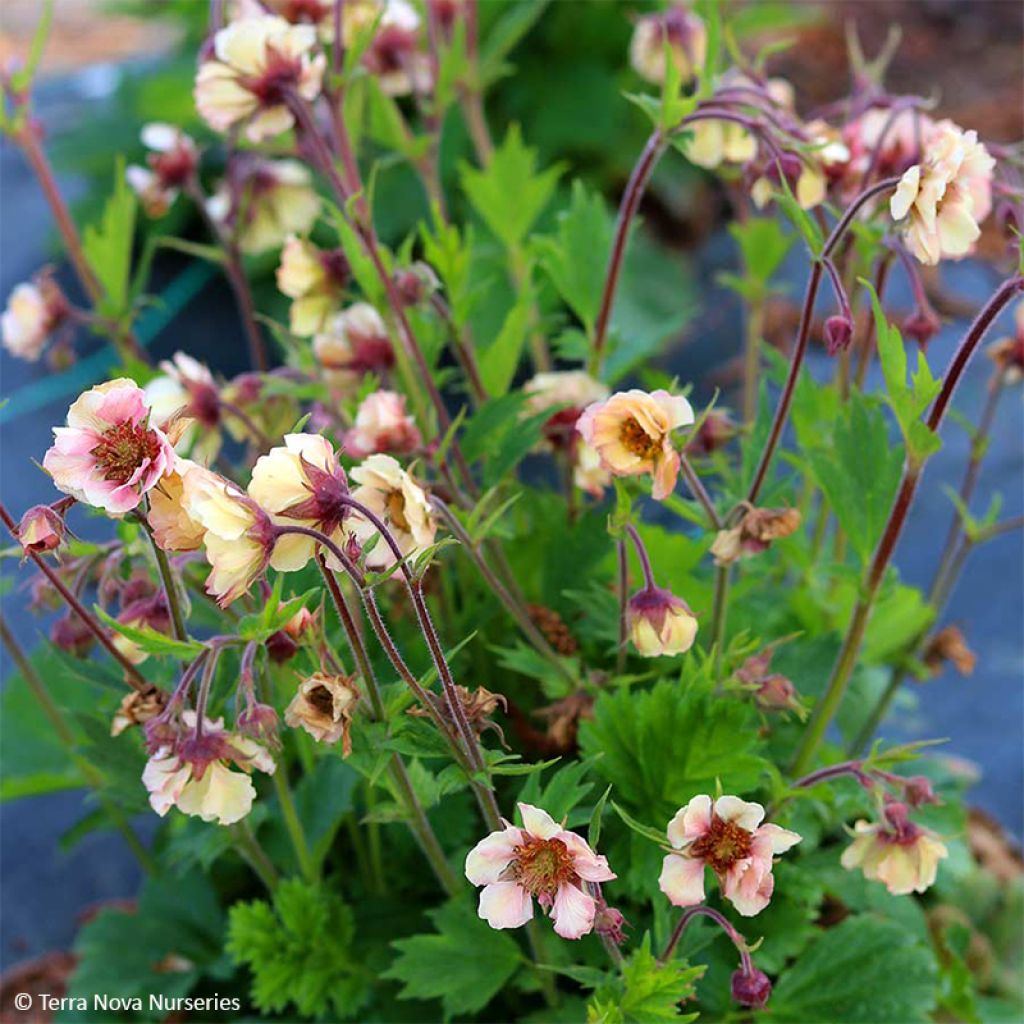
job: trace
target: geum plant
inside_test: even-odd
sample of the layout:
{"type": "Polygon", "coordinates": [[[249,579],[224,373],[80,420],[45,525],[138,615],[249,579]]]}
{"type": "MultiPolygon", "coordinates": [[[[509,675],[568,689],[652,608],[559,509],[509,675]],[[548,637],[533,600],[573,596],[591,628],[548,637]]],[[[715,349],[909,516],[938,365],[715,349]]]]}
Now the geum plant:
{"type": "Polygon", "coordinates": [[[65,607],[46,648],[29,658],[3,629],[21,673],[7,697],[51,760],[7,768],[8,793],[87,785],[149,872],[135,915],[108,909],[83,930],[70,991],[176,992],[209,1012],[228,989],[264,1013],[336,1019],[504,1019],[622,1021],[744,1017],[762,1007],[778,1021],[979,1019],[967,953],[978,890],[964,842],[963,780],[917,746],[870,744],[901,681],[970,654],[941,611],[970,548],[1018,524],[970,511],[997,399],[1024,372],[1024,324],[988,349],[996,368],[931,593],[900,583],[891,558],[964,371],[1024,282],[1015,268],[980,309],[939,378],[926,350],[939,325],[917,269],[970,255],[985,219],[998,214],[1016,251],[1021,155],[933,115],[924,99],[887,92],[880,67],[858,58],[851,96],[808,121],[789,87],[743,51],[716,4],[642,14],[628,55],[637,77],[662,88],[629,95],[652,127],[613,220],[599,195],[538,160],[516,125],[492,144],[483,93],[543,5],[508,5],[480,40],[475,2],[216,2],[195,78],[195,108],[215,135],[203,143],[170,124],[145,125],[146,166],[127,167],[100,223],[80,237],[52,178],[31,104],[32,62],[5,78],[4,128],[38,173],[82,288],[79,306],[45,272],[14,290],[3,318],[3,345],[28,360],[78,327],[110,337],[123,369],[76,398],[41,463],[63,498],[2,519],[39,576],[31,592],[39,608],[65,607]],[[615,314],[639,204],[657,163],[671,157],[715,171],[732,195],[748,328],[742,415],[692,405],[686,386],[645,365],[657,347],[615,314]],[[137,203],[151,219],[184,202],[204,218],[208,240],[166,242],[224,268],[250,344],[253,370],[226,382],[184,351],[153,368],[133,335],[147,267],[132,274],[131,233],[137,203]],[[765,303],[785,251],[801,240],[810,266],[802,313],[788,361],[760,346],[765,303]],[[374,175],[395,160],[416,170],[431,214],[391,246],[374,227],[374,175]],[[249,255],[279,250],[276,286],[291,302],[287,324],[258,311],[247,273],[249,255]],[[901,327],[921,348],[914,369],[885,303],[892,266],[909,277],[918,306],[901,327]],[[461,116],[476,152],[444,183],[438,162],[446,128],[461,116]],[[68,519],[91,509],[117,525],[104,542],[76,539],[68,519]],[[819,336],[832,358],[833,378],[812,382],[803,364],[819,336]],[[147,849],[130,823],[147,799],[164,823],[147,849]],[[866,392],[866,369],[877,354],[885,387],[866,392]],[[814,320],[824,285],[832,305],[822,328],[814,320]]]}

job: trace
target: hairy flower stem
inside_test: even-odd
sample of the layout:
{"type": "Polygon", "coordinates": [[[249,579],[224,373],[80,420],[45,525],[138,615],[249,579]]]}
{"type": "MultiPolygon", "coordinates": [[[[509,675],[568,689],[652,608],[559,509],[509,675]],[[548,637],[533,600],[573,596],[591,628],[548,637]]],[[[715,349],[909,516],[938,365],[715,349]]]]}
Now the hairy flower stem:
{"type": "Polygon", "coordinates": [[[641,566],[645,587],[653,589],[657,585],[648,553],[638,532],[632,524],[627,524],[624,529],[634,548],[641,566]]]}
{"type": "Polygon", "coordinates": [[[114,827],[122,836],[146,873],[153,873],[156,869],[155,862],[143,845],[119,807],[103,795],[104,776],[92,763],[77,753],[75,737],[61,710],[50,694],[43,679],[36,670],[4,620],[0,616],[0,641],[7,650],[61,745],[66,750],[87,783],[96,791],[100,804],[114,827]]]}
{"type": "Polygon", "coordinates": [[[248,820],[244,819],[230,826],[235,840],[235,848],[260,879],[269,893],[273,895],[280,880],[279,876],[270,859],[256,837],[248,820]]]}
{"type": "MultiPolygon", "coordinates": [[[[331,185],[342,211],[348,216],[349,201],[355,196],[359,197],[359,208],[351,223],[381,284],[393,316],[398,325],[398,332],[405,355],[413,362],[435,410],[440,434],[445,435],[453,424],[407,315],[396,285],[385,265],[364,196],[357,165],[351,150],[343,118],[341,122],[343,162],[350,180],[347,184],[338,172],[331,154],[315,123],[309,104],[296,94],[291,94],[286,100],[303,134],[315,151],[317,163],[331,185]]],[[[467,489],[474,493],[475,484],[456,437],[452,437],[449,448],[467,489]]]]}
{"type": "Polygon", "coordinates": [[[627,546],[624,538],[620,538],[617,543],[618,581],[619,617],[619,641],[616,656],[616,673],[620,675],[624,672],[627,651],[628,629],[629,571],[627,546]]]}
{"type": "MultiPolygon", "coordinates": [[[[960,540],[964,533],[962,518],[956,510],[929,592],[928,603],[934,609],[937,620],[944,609],[970,546],[968,539],[960,540]]],[[[976,487],[1003,384],[1003,372],[997,371],[990,382],[986,401],[980,417],[978,427],[972,439],[969,458],[959,493],[960,502],[964,508],[968,507],[976,487]]],[[[859,732],[849,746],[851,756],[859,755],[866,747],[886,715],[908,672],[905,666],[895,668],[889,682],[859,732]]],[[[926,644],[932,632],[925,630],[918,635],[913,646],[913,654],[917,654],[926,644]]]]}
{"type": "Polygon", "coordinates": [[[659,127],[651,134],[630,176],[621,200],[598,313],[595,323],[590,365],[590,374],[599,376],[613,303],[622,265],[631,224],[636,213],[652,172],[667,144],[667,140],[659,127]]]}
{"type": "Polygon", "coordinates": [[[701,905],[687,908],[683,911],[658,961],[659,966],[663,966],[671,959],[680,940],[688,924],[697,916],[705,916],[717,923],[733,943],[739,954],[744,973],[752,973],[753,966],[748,947],[745,939],[721,913],[707,906],[701,905]]]}
{"type": "Polygon", "coordinates": [[[824,268],[824,262],[831,254],[861,208],[874,197],[895,187],[900,180],[896,178],[889,178],[866,189],[851,202],[825,242],[821,252],[813,261],[802,310],[796,341],[791,355],[789,371],[773,420],[768,438],[747,496],[749,504],[755,504],[786,423],[796,385],[807,349],[815,304],[824,268]]]}
{"type": "MultiPolygon", "coordinates": [[[[823,697],[816,706],[803,736],[791,769],[792,775],[805,773],[840,705],[858,656],[872,606],[904,525],[926,460],[908,460],[892,509],[875,553],[860,597],[855,607],[823,697]]],[[[1003,284],[980,311],[954,355],[943,379],[942,388],[926,420],[930,430],[937,433],[950,402],[970,359],[998,314],[1024,286],[1024,277],[1016,276],[1003,284]]]]}
{"type": "MultiPolygon", "coordinates": [[[[117,648],[108,633],[63,582],[57,573],[38,552],[26,551],[27,556],[32,559],[70,608],[82,621],[97,640],[124,670],[126,683],[134,689],[140,691],[145,690],[149,685],[136,668],[117,648]]],[[[0,501],[0,519],[17,540],[17,525],[4,505],[0,501]]]]}
{"type": "MultiPolygon", "coordinates": [[[[400,800],[406,811],[408,824],[442,887],[450,896],[459,891],[459,885],[421,804],[415,793],[404,762],[399,754],[394,753],[389,764],[389,772],[400,800]]],[[[336,578],[321,554],[316,560],[347,637],[352,654],[368,692],[374,719],[383,723],[387,722],[386,711],[379,685],[362,638],[336,578]]]]}
{"type": "Polygon", "coordinates": [[[183,642],[189,640],[181,606],[181,593],[170,566],[166,552],[159,546],[146,518],[142,513],[136,512],[135,517],[148,538],[159,573],[166,602],[169,610],[174,638],[183,642]]]}
{"type": "Polygon", "coordinates": [[[431,503],[444,520],[452,534],[457,538],[492,591],[520,627],[533,646],[574,686],[576,681],[566,668],[562,660],[535,625],[521,603],[515,598],[498,578],[459,520],[445,502],[434,496],[431,503]]]}
{"type": "MultiPolygon", "coordinates": [[[[79,233],[58,186],[52,168],[41,143],[38,129],[31,118],[26,118],[24,127],[14,137],[21,148],[34,172],[50,208],[68,255],[82,288],[94,306],[99,306],[104,296],[104,289],[86,258],[79,233]]],[[[140,345],[130,329],[118,326],[111,334],[111,338],[122,359],[130,357],[145,363],[150,363],[149,355],[140,345]]]]}
{"type": "Polygon", "coordinates": [[[723,525],[710,496],[685,452],[680,452],[680,469],[693,496],[702,507],[709,521],[710,526],[716,530],[722,529],[723,525]]]}
{"type": "Polygon", "coordinates": [[[731,575],[731,565],[722,565],[715,568],[715,576],[712,613],[712,648],[714,652],[714,665],[716,681],[720,682],[722,674],[722,658],[726,628],[728,604],[728,597],[731,575]]]}

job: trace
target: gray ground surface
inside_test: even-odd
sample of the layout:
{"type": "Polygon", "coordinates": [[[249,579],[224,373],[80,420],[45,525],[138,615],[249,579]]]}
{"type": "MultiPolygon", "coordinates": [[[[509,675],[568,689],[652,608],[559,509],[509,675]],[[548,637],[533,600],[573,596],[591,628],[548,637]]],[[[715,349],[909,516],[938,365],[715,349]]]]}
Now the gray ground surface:
{"type": "MultiPolygon", "coordinates": [[[[976,762],[984,773],[974,797],[1018,835],[1022,832],[1022,724],[1024,717],[1022,626],[1024,576],[1024,543],[1019,533],[999,539],[973,556],[965,579],[953,598],[947,618],[963,626],[980,658],[976,673],[967,681],[949,672],[929,686],[918,713],[897,715],[893,722],[907,737],[948,736],[948,751],[976,762]]],[[[70,946],[79,914],[95,901],[133,895],[140,875],[120,839],[93,834],[68,854],[59,847],[59,838],[83,813],[81,798],[73,794],[27,800],[0,807],[0,962],[5,965],[33,953],[70,946]]],[[[5,144],[0,151],[0,297],[45,260],[50,217],[20,156],[5,144]]],[[[946,445],[930,467],[896,560],[908,581],[927,586],[951,508],[942,487],[957,484],[968,448],[963,432],[950,423],[945,433],[946,445]]],[[[4,427],[0,455],[0,489],[7,504],[16,511],[53,498],[52,486],[28,461],[40,457],[50,442],[50,426],[63,420],[69,398],[62,398],[4,427]]],[[[707,310],[690,336],[695,339],[670,360],[671,368],[687,379],[696,379],[734,350],[739,333],[736,306],[713,286],[714,273],[731,262],[730,242],[722,236],[706,248],[698,268],[707,310]]],[[[217,287],[208,287],[195,303],[186,326],[178,321],[158,340],[157,349],[166,353],[181,345],[223,371],[237,372],[242,344],[224,311],[228,298],[217,287]]],[[[1005,396],[981,488],[981,505],[995,488],[1005,495],[1005,515],[1021,514],[1024,419],[1020,390],[1005,396]]],[[[948,280],[957,293],[982,301],[995,282],[986,269],[962,264],[948,269],[948,280]]],[[[4,613],[26,646],[36,643],[42,625],[25,612],[26,599],[19,591],[4,601],[4,613]]],[[[21,363],[0,355],[0,386],[5,396],[49,371],[21,363]]],[[[974,417],[983,399],[988,367],[981,360],[968,375],[957,401],[961,410],[974,417]]],[[[953,323],[932,343],[932,367],[944,367],[963,325],[953,323]]],[[[74,106],[58,92],[56,111],[66,117],[74,106]]],[[[793,278],[799,280],[805,270],[794,265],[793,278]]],[[[815,370],[822,371],[825,357],[816,357],[815,370]]]]}

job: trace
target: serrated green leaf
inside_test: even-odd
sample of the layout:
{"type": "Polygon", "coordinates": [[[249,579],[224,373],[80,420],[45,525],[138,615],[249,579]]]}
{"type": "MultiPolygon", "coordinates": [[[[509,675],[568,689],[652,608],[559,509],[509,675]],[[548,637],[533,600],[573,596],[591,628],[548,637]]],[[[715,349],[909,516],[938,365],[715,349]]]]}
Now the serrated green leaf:
{"type": "Polygon", "coordinates": [[[121,623],[106,612],[98,605],[94,605],[94,612],[102,621],[116,632],[124,636],[147,653],[157,655],[168,654],[181,659],[191,659],[203,651],[204,646],[197,641],[180,641],[159,632],[148,626],[136,627],[121,623]]]}
{"type": "Polygon", "coordinates": [[[113,191],[106,204],[99,222],[85,227],[82,237],[82,248],[87,261],[104,291],[99,307],[102,314],[118,321],[127,314],[137,198],[125,180],[124,158],[119,156],[115,162],[113,191]]]}

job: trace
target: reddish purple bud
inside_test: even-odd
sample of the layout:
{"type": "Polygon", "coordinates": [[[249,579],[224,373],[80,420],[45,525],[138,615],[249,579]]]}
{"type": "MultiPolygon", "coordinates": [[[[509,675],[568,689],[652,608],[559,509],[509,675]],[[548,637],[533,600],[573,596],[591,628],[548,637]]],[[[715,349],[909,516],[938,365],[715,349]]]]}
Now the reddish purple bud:
{"type": "Polygon", "coordinates": [[[266,642],[267,651],[271,660],[278,664],[283,664],[292,658],[298,651],[298,645],[286,632],[279,630],[270,636],[266,642]]]}
{"type": "Polygon", "coordinates": [[[279,729],[278,715],[272,706],[260,703],[254,703],[237,716],[236,722],[239,732],[270,746],[275,747],[279,745],[278,733],[279,729]]]}
{"type": "Polygon", "coordinates": [[[88,654],[94,640],[94,635],[88,627],[76,614],[69,613],[54,622],[50,630],[50,639],[59,649],[76,657],[83,657],[88,654]]]}
{"type": "Polygon", "coordinates": [[[66,527],[62,518],[55,510],[46,505],[36,505],[25,512],[17,529],[18,536],[25,551],[30,551],[40,553],[56,549],[63,542],[66,532],[66,527]]]}
{"type": "Polygon", "coordinates": [[[784,179],[791,192],[795,193],[804,167],[803,163],[799,156],[793,153],[784,152],[778,159],[770,159],[767,166],[764,176],[770,181],[777,183],[784,179]]]}
{"type": "Polygon", "coordinates": [[[741,1006],[756,1009],[761,1009],[766,1005],[772,990],[772,983],[765,973],[752,966],[749,972],[741,968],[732,974],[731,983],[731,991],[733,1000],[741,1006]]]}
{"type": "Polygon", "coordinates": [[[704,419],[687,446],[687,453],[691,455],[708,455],[725,445],[736,433],[736,425],[728,414],[724,411],[712,410],[704,419]]]}
{"type": "Polygon", "coordinates": [[[835,315],[828,318],[825,323],[825,338],[828,355],[832,356],[847,349],[851,342],[853,334],[853,324],[849,317],[841,315],[835,315]]]}
{"type": "Polygon", "coordinates": [[[435,273],[426,263],[417,262],[408,268],[399,270],[395,275],[395,283],[400,296],[404,304],[410,306],[418,305],[430,296],[439,287],[439,281],[435,273]]]}
{"type": "Polygon", "coordinates": [[[941,328],[941,322],[936,314],[929,309],[920,307],[904,320],[902,327],[904,334],[914,339],[922,348],[929,342],[941,328]]]}
{"type": "Polygon", "coordinates": [[[936,795],[929,779],[921,774],[906,779],[904,786],[904,795],[907,802],[911,807],[918,807],[929,804],[940,804],[940,800],[936,795]]]}
{"type": "Polygon", "coordinates": [[[623,914],[615,908],[609,906],[602,900],[597,909],[594,922],[594,930],[600,935],[605,936],[617,945],[621,945],[625,940],[624,930],[628,923],[623,914]]]}

